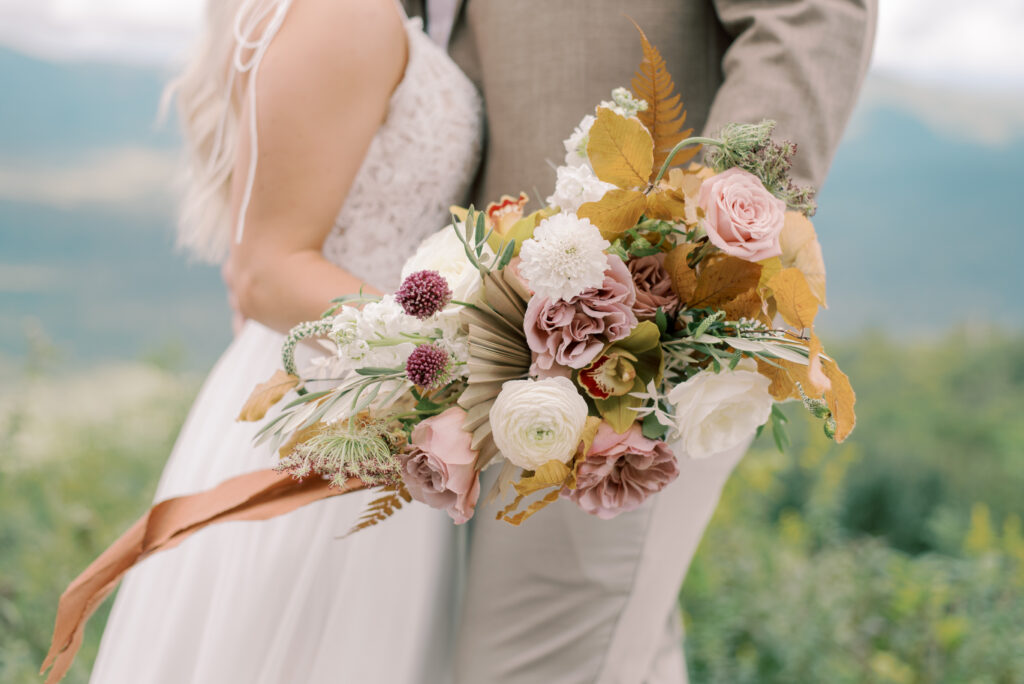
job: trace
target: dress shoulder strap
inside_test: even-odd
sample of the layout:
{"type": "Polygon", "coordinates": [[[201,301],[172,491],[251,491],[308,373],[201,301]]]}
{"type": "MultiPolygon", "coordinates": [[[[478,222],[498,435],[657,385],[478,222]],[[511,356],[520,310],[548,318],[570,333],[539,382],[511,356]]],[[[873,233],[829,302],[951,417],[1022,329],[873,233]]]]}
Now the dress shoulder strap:
{"type": "Polygon", "coordinates": [[[249,74],[248,94],[250,156],[246,179],[235,230],[235,242],[240,242],[243,235],[248,208],[251,200],[258,160],[258,126],[256,106],[256,91],[258,83],[258,73],[263,57],[280,28],[293,0],[244,0],[236,14],[233,26],[235,45],[232,61],[231,75],[229,79],[227,97],[231,97],[236,77],[249,74]],[[255,34],[262,25],[262,33],[255,34]]]}

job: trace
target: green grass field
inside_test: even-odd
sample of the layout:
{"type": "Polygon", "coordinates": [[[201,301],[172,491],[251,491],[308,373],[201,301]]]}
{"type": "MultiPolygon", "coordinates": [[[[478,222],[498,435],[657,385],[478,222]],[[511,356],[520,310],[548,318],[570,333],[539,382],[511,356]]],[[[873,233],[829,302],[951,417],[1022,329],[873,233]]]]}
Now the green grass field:
{"type": "MultiPolygon", "coordinates": [[[[831,445],[795,404],[788,407],[792,445],[783,456],[766,439],[760,440],[733,476],[681,592],[692,682],[797,682],[1024,682],[1024,408],[1024,336],[964,332],[905,348],[870,334],[846,345],[829,345],[858,390],[859,426],[846,445],[831,445]]],[[[13,684],[40,682],[36,672],[48,645],[57,598],[67,582],[144,510],[199,379],[151,362],[85,371],[67,378],[33,361],[0,396],[0,681],[13,684]]],[[[66,682],[86,682],[109,604],[92,619],[80,656],[66,682]]]]}

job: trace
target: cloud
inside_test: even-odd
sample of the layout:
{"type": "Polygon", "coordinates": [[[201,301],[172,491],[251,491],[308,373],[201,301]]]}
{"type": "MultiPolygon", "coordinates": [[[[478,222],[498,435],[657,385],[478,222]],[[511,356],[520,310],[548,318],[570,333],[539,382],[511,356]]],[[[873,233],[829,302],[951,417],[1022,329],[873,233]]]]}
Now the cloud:
{"type": "Polygon", "coordinates": [[[0,200],[22,201],[67,207],[102,204],[133,204],[167,197],[178,168],[176,152],[144,148],[127,147],[91,152],[79,158],[50,163],[0,158],[0,200]]]}
{"type": "MultiPolygon", "coordinates": [[[[887,107],[908,113],[925,124],[937,134],[993,147],[999,147],[1024,137],[1024,93],[993,89],[976,89],[915,82],[873,74],[868,77],[861,95],[858,111],[863,113],[879,107],[887,107]]],[[[851,124],[854,129],[851,134],[856,135],[859,122],[856,118],[851,124]]]]}
{"type": "Polygon", "coordinates": [[[994,86],[1024,89],[1024,1],[1012,0],[880,0],[878,31],[872,67],[877,72],[897,76],[904,79],[973,86],[994,86]]]}
{"type": "MultiPolygon", "coordinates": [[[[980,84],[1024,89],[1024,1],[1012,0],[879,0],[879,24],[873,63],[874,71],[910,80],[975,85],[980,84]]],[[[203,16],[204,0],[0,0],[0,43],[39,56],[68,59],[83,58],[141,62],[164,62],[182,57],[198,30],[203,16]]]]}
{"type": "Polygon", "coordinates": [[[88,59],[142,63],[164,63],[178,59],[186,52],[199,27],[203,12],[203,0],[0,0],[0,42],[28,54],[51,59],[88,59]]]}

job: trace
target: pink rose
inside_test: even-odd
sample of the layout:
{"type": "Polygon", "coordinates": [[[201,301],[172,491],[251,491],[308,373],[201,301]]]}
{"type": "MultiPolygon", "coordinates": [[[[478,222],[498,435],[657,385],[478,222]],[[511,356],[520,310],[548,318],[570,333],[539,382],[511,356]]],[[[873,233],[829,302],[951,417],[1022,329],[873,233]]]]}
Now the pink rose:
{"type": "Polygon", "coordinates": [[[699,204],[705,214],[704,226],[711,242],[727,254],[752,262],[781,255],[779,237],[783,227],[786,205],[784,201],[772,195],[755,175],[736,166],[704,181],[699,190],[699,204]]]}
{"type": "Polygon", "coordinates": [[[586,512],[604,519],[609,519],[621,513],[636,509],[651,495],[658,492],[675,479],[679,473],[676,457],[665,442],[644,438],[639,424],[633,424],[624,434],[619,434],[607,423],[602,422],[589,451],[578,467],[576,489],[563,488],[561,495],[575,502],[586,512]]]}
{"type": "Polygon", "coordinates": [[[679,300],[671,288],[671,279],[664,265],[665,253],[635,258],[627,264],[632,276],[637,295],[634,311],[639,320],[653,320],[659,307],[670,317],[679,306],[679,300]]]}
{"type": "Polygon", "coordinates": [[[408,449],[400,454],[403,481],[413,498],[435,508],[444,509],[457,524],[465,523],[472,517],[480,492],[479,478],[474,466],[476,454],[471,448],[472,435],[462,428],[467,413],[459,407],[453,407],[440,414],[424,420],[413,429],[408,449]]]}
{"type": "Polygon", "coordinates": [[[587,289],[579,295],[568,300],[552,301],[545,297],[534,296],[528,303],[524,324],[524,331],[530,348],[534,353],[532,372],[536,375],[551,370],[554,364],[580,369],[596,358],[608,343],[627,337],[638,322],[633,310],[637,297],[630,271],[618,256],[607,255],[608,267],[601,287],[587,289]]]}

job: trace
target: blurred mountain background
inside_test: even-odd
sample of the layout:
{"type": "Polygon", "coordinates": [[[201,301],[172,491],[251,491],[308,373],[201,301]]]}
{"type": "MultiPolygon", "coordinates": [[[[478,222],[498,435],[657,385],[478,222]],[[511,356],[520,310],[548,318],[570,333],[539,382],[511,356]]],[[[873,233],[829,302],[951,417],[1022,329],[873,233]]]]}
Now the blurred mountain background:
{"type": "MultiPolygon", "coordinates": [[[[180,147],[173,118],[158,126],[158,101],[169,72],[158,67],[80,62],[52,62],[0,48],[0,92],[10,105],[0,108],[0,353],[9,363],[26,352],[26,326],[39,326],[75,364],[129,358],[179,344],[188,368],[206,368],[230,339],[224,291],[216,268],[194,263],[173,249],[175,173],[180,147]]],[[[822,335],[835,338],[866,329],[886,330],[892,337],[917,339],[962,324],[1019,329],[1024,323],[1020,255],[1024,253],[1024,224],[1018,200],[1024,163],[1024,97],[914,85],[875,75],[869,81],[819,199],[820,210],[815,220],[828,263],[830,310],[819,319],[822,335]]]]}
{"type": "MultiPolygon", "coordinates": [[[[884,3],[874,66],[825,186],[815,220],[829,271],[829,309],[817,327],[858,391],[858,428],[847,443],[836,447],[791,403],[791,448],[781,455],[763,438],[736,470],[681,592],[691,679],[694,683],[885,682],[1024,682],[1024,395],[1024,220],[1021,205],[1024,168],[1024,5],[1017,0],[903,0],[884,3]]],[[[205,372],[230,340],[229,313],[218,271],[174,251],[175,174],[180,147],[175,121],[156,125],[160,93],[173,68],[167,56],[186,44],[198,18],[199,0],[0,0],[0,59],[0,682],[32,683],[49,640],[57,597],[70,580],[145,509],[181,422],[205,372]]],[[[68,683],[86,682],[110,602],[94,617],[68,683]]]]}

